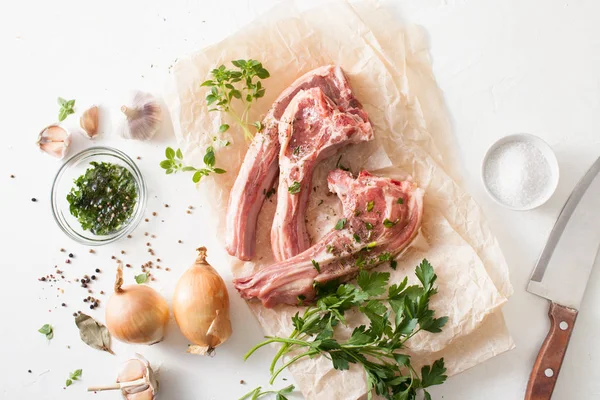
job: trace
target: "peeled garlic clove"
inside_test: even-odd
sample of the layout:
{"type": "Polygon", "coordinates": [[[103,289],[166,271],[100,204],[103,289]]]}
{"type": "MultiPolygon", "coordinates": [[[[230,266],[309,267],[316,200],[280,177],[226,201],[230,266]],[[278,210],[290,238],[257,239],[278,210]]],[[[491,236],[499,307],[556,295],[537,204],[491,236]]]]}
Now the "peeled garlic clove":
{"type": "Polygon", "coordinates": [[[160,127],[162,119],[162,108],[155,98],[149,93],[137,91],[133,94],[132,99],[129,103],[121,107],[121,111],[124,115],[124,119],[120,126],[120,135],[126,139],[149,140],[156,134],[160,127]]]}
{"type": "Polygon", "coordinates": [[[118,375],[117,382],[119,383],[126,384],[129,382],[133,383],[136,381],[141,381],[133,386],[123,387],[121,390],[124,398],[128,400],[153,400],[158,392],[158,382],[154,376],[153,370],[147,360],[139,354],[136,354],[137,358],[127,361],[118,375]]]}
{"type": "Polygon", "coordinates": [[[92,106],[83,113],[80,118],[80,125],[83,130],[88,138],[93,139],[98,133],[98,127],[99,123],[98,112],[99,110],[97,106],[92,106]]]}
{"type": "Polygon", "coordinates": [[[71,143],[71,138],[69,133],[63,128],[58,125],[50,125],[40,132],[36,143],[41,150],[57,158],[62,159],[66,154],[71,143]]]}

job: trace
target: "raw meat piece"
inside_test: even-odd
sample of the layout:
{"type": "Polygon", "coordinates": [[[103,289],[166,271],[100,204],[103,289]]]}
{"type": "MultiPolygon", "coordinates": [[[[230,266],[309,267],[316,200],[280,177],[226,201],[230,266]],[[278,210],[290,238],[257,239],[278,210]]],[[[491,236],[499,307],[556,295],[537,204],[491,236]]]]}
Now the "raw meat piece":
{"type": "Polygon", "coordinates": [[[373,139],[373,130],[365,112],[361,110],[361,114],[354,114],[338,110],[335,104],[328,99],[319,87],[300,91],[293,99],[282,116],[279,125],[279,138],[281,147],[279,159],[279,182],[276,212],[271,231],[271,242],[275,260],[282,261],[298,254],[308,248],[310,244],[305,222],[305,211],[311,189],[313,171],[318,162],[332,155],[341,147],[347,144],[356,143],[373,139]]]}
{"type": "Polygon", "coordinates": [[[230,194],[226,219],[226,246],[229,253],[243,260],[250,260],[254,254],[255,238],[257,217],[265,198],[266,193],[272,188],[278,169],[278,158],[280,146],[278,136],[278,126],[280,118],[294,96],[301,90],[317,87],[321,88],[325,95],[329,98],[343,110],[352,110],[357,113],[362,112],[360,103],[354,98],[347,80],[341,68],[336,66],[323,66],[307,73],[298,79],[278,97],[265,117],[262,122],[264,127],[255,137],[250,145],[233,187],[230,194]]]}
{"type": "Polygon", "coordinates": [[[344,218],[339,221],[335,228],[309,249],[289,259],[269,266],[250,276],[234,280],[234,285],[244,299],[258,298],[267,308],[282,303],[296,305],[299,298],[309,301],[315,298],[314,282],[323,283],[333,280],[346,281],[352,279],[360,269],[369,269],[396,256],[409,245],[420,227],[423,211],[423,190],[416,187],[414,183],[407,181],[400,182],[392,179],[373,176],[363,170],[355,180],[349,172],[334,170],[328,176],[329,189],[338,195],[342,202],[344,218]]]}

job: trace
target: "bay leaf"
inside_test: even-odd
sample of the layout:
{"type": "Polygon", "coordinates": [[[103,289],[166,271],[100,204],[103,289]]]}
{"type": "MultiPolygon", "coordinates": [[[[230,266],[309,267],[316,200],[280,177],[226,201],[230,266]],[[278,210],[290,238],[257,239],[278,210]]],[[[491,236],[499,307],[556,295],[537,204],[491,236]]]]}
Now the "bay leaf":
{"type": "Polygon", "coordinates": [[[91,347],[100,350],[105,351],[111,354],[114,354],[110,347],[111,337],[109,332],[106,326],[100,323],[88,315],[81,313],[76,316],[75,321],[80,333],[80,337],[82,341],[91,347]]]}

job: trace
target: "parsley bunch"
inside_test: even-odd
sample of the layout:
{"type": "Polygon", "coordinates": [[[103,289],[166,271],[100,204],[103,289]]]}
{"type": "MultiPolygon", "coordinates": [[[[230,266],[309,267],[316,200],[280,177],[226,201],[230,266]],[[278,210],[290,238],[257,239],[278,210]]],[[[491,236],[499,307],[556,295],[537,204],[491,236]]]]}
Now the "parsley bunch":
{"type": "Polygon", "coordinates": [[[264,396],[271,394],[275,394],[275,400],[285,400],[289,399],[284,395],[292,393],[294,389],[294,385],[290,385],[278,390],[272,390],[262,391],[262,388],[259,386],[243,396],[239,400],[244,400],[248,399],[252,400],[256,400],[264,396]]]}
{"type": "Polygon", "coordinates": [[[415,400],[418,390],[424,390],[425,399],[432,399],[425,388],[443,383],[446,378],[443,358],[438,360],[430,366],[424,366],[419,373],[412,367],[410,357],[400,352],[408,340],[420,331],[439,333],[447,321],[447,317],[435,318],[434,311],[429,308],[430,298],[438,292],[434,285],[437,278],[432,266],[426,259],[415,269],[420,285],[409,285],[406,277],[401,283],[388,286],[390,273],[360,271],[356,285],[331,283],[315,287],[320,298],[315,305],[307,308],[302,315],[296,313],[292,320],[295,329],[288,338],[271,337],[254,347],[246,354],[245,360],[257,350],[270,343],[283,343],[271,364],[271,384],[285,368],[303,358],[322,355],[330,359],[335,369],[348,370],[350,364],[359,364],[365,370],[369,391],[368,399],[372,398],[373,392],[390,400],[415,400]],[[334,336],[335,327],[339,324],[346,324],[344,313],[353,308],[357,308],[366,315],[370,322],[368,326],[362,325],[356,328],[348,340],[339,341],[334,336]],[[293,351],[291,358],[276,369],[279,359],[293,351]]]}
{"type": "MultiPolygon", "coordinates": [[[[223,65],[211,71],[212,79],[207,80],[200,85],[211,89],[206,97],[207,104],[212,107],[208,111],[220,111],[225,113],[231,117],[244,132],[245,137],[250,141],[253,136],[249,127],[249,111],[253,102],[264,96],[266,90],[262,85],[261,79],[265,79],[270,77],[269,72],[264,68],[260,62],[251,59],[247,60],[232,60],[233,69],[228,69],[223,65]],[[242,111],[240,115],[234,108],[232,104],[233,99],[240,100],[242,107],[242,111]]],[[[219,132],[223,133],[229,129],[229,125],[223,124],[219,127],[219,132]]],[[[259,131],[262,127],[260,122],[256,122],[253,124],[259,131]]]]}
{"type": "Polygon", "coordinates": [[[206,150],[203,160],[205,165],[204,168],[196,168],[192,166],[183,165],[183,156],[180,149],[175,150],[168,146],[165,152],[166,159],[160,162],[161,168],[165,169],[166,174],[172,174],[180,171],[185,172],[189,171],[194,172],[192,179],[194,183],[198,183],[203,176],[207,176],[212,173],[219,174],[223,174],[227,172],[223,169],[215,167],[216,159],[213,146],[209,146],[206,150]]]}

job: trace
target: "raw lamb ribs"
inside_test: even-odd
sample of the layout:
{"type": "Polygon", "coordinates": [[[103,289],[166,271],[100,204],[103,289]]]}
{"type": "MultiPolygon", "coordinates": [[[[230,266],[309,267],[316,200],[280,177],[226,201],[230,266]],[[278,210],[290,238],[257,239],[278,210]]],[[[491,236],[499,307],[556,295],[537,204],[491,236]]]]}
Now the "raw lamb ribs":
{"type": "Polygon", "coordinates": [[[323,66],[307,73],[298,79],[278,97],[263,120],[263,130],[255,136],[249,148],[230,194],[226,219],[226,245],[229,253],[243,260],[250,260],[254,254],[256,226],[257,218],[267,193],[272,187],[278,171],[278,157],[280,149],[278,134],[279,121],[287,107],[296,94],[302,90],[318,87],[332,101],[342,110],[353,112],[360,114],[362,106],[354,97],[347,80],[341,68],[336,66],[323,66]]]}
{"type": "Polygon", "coordinates": [[[314,168],[318,162],[332,155],[343,145],[373,140],[373,129],[364,110],[354,113],[340,111],[334,103],[326,97],[320,87],[302,90],[293,98],[281,118],[279,125],[279,137],[281,148],[279,158],[279,166],[280,170],[276,214],[272,225],[271,238],[272,248],[276,261],[283,261],[300,253],[311,246],[305,224],[305,211],[311,189],[312,176],[314,168]]]}
{"type": "Polygon", "coordinates": [[[339,220],[335,228],[314,245],[303,252],[291,258],[267,267],[250,276],[234,280],[234,285],[244,299],[260,299],[265,307],[272,307],[281,303],[294,305],[298,303],[298,299],[312,300],[315,296],[314,284],[337,280],[341,282],[352,279],[360,269],[368,269],[393,258],[408,246],[417,233],[420,226],[423,212],[423,191],[407,180],[400,182],[392,179],[373,176],[363,170],[355,180],[349,172],[334,170],[328,176],[329,189],[338,195],[342,202],[343,210],[343,218],[339,220]]]}

